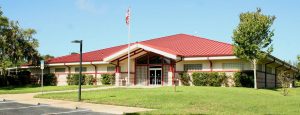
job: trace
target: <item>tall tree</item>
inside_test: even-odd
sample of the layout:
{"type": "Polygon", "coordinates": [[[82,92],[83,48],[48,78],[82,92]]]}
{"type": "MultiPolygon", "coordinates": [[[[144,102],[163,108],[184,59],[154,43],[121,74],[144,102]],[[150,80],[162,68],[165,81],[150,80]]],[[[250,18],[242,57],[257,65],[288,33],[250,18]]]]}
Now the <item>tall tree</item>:
{"type": "Polygon", "coordinates": [[[33,38],[33,35],[37,32],[33,29],[26,29],[20,28],[20,27],[17,21],[11,21],[6,17],[4,15],[0,8],[0,67],[4,73],[7,67],[15,66],[18,66],[23,63],[31,63],[36,64],[38,61],[39,55],[37,50],[38,44],[38,43],[37,39],[33,38]]]}
{"type": "Polygon", "coordinates": [[[251,12],[241,13],[240,16],[240,22],[236,29],[234,30],[233,35],[234,54],[238,57],[242,59],[250,61],[253,65],[254,77],[254,88],[257,89],[256,71],[256,67],[257,63],[260,59],[266,58],[266,56],[270,54],[273,50],[273,46],[271,45],[272,41],[272,37],[274,36],[274,30],[271,30],[271,27],[276,17],[262,14],[260,7],[259,9],[258,7],[256,12],[251,12]]]}
{"type": "Polygon", "coordinates": [[[47,54],[42,56],[41,55],[41,59],[47,61],[51,59],[52,58],[54,58],[54,56],[47,54]]]}

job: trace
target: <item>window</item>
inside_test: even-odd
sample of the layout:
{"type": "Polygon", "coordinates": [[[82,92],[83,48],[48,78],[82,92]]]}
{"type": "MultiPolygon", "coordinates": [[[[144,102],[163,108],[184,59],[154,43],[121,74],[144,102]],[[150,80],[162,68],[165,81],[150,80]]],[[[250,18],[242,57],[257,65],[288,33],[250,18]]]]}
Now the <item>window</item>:
{"type": "Polygon", "coordinates": [[[184,71],[189,71],[202,70],[202,64],[184,64],[184,71]]]}
{"type": "Polygon", "coordinates": [[[223,63],[223,69],[241,69],[242,71],[243,67],[243,63],[223,63]]]}
{"type": "MultiPolygon", "coordinates": [[[[80,67],[75,67],[75,72],[79,72],[80,71],[80,67]]],[[[87,71],[87,67],[82,67],[82,72],[86,72],[87,71]]]]}
{"type": "Polygon", "coordinates": [[[266,72],[268,73],[272,73],[273,72],[271,67],[266,67],[266,72]]]}
{"type": "Polygon", "coordinates": [[[115,66],[108,66],[107,69],[108,72],[114,72],[115,70],[115,66]]]}
{"type": "Polygon", "coordinates": [[[55,72],[65,72],[65,68],[55,68],[55,72]]]}

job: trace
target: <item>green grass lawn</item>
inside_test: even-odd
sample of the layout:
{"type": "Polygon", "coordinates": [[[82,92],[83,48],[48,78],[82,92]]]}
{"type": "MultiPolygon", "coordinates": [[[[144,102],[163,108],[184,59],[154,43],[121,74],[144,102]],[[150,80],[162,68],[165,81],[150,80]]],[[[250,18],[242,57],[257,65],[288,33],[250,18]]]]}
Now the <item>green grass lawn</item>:
{"type": "MultiPolygon", "coordinates": [[[[0,94],[11,94],[28,93],[32,93],[39,92],[41,91],[41,87],[34,86],[30,86],[16,87],[11,86],[7,87],[0,87],[0,94]]],[[[78,89],[78,86],[76,85],[73,85],[69,86],[44,86],[43,91],[54,91],[69,90],[78,89]]],[[[82,88],[88,88],[99,87],[101,86],[91,85],[82,85],[82,88]]]]}
{"type": "MultiPolygon", "coordinates": [[[[87,102],[96,103],[116,105],[120,105],[138,107],[151,108],[156,110],[143,113],[141,114],[194,114],[198,113],[207,114],[300,114],[300,88],[295,88],[290,90],[289,96],[283,96],[280,91],[263,89],[257,90],[249,88],[240,88],[208,87],[189,87],[177,87],[177,92],[174,92],[172,87],[165,87],[150,89],[130,89],[122,88],[102,90],[82,92],[83,101],[87,102]]],[[[66,100],[77,101],[77,93],[73,92],[74,93],[60,93],[40,95],[35,97],[41,98],[45,98],[66,100]]]]}

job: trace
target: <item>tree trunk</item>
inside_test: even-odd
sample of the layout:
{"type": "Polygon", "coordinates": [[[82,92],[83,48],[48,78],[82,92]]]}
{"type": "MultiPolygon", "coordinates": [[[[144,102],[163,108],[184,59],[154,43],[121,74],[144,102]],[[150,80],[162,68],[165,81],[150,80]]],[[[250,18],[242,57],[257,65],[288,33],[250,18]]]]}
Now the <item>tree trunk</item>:
{"type": "Polygon", "coordinates": [[[257,60],[255,59],[253,59],[253,64],[254,78],[254,88],[257,89],[257,73],[256,68],[257,60]]]}

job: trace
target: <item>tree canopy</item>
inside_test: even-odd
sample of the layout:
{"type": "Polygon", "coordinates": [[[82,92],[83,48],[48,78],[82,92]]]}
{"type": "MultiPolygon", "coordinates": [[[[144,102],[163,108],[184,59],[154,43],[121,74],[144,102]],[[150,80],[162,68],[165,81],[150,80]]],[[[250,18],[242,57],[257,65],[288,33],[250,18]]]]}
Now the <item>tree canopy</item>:
{"type": "Polygon", "coordinates": [[[38,40],[33,37],[33,36],[36,32],[35,30],[30,28],[26,29],[21,28],[18,22],[19,21],[13,21],[4,16],[0,8],[0,68],[5,71],[6,68],[9,67],[14,66],[18,66],[23,63],[37,64],[39,60],[39,54],[37,49],[39,45],[38,40]]]}
{"type": "Polygon", "coordinates": [[[258,8],[256,12],[251,12],[241,13],[240,16],[240,22],[237,28],[234,30],[232,39],[233,38],[234,44],[233,42],[234,48],[234,53],[240,58],[250,60],[256,59],[260,59],[264,58],[267,54],[270,54],[273,50],[273,46],[269,44],[273,43],[272,42],[272,38],[274,35],[274,30],[271,30],[271,27],[276,17],[275,16],[271,16],[265,15],[261,13],[261,9],[258,8]]]}
{"type": "Polygon", "coordinates": [[[41,58],[39,59],[47,61],[53,58],[54,58],[54,56],[47,54],[39,57],[41,58]]]}
{"type": "Polygon", "coordinates": [[[259,9],[258,7],[256,12],[251,12],[241,13],[240,16],[240,22],[236,29],[234,30],[232,39],[233,37],[234,54],[238,57],[242,59],[248,60],[253,63],[254,79],[254,87],[257,88],[256,79],[256,67],[257,61],[264,58],[268,55],[273,51],[272,40],[273,35],[274,37],[274,30],[271,30],[271,27],[276,17],[262,14],[260,7],[259,9]]]}

